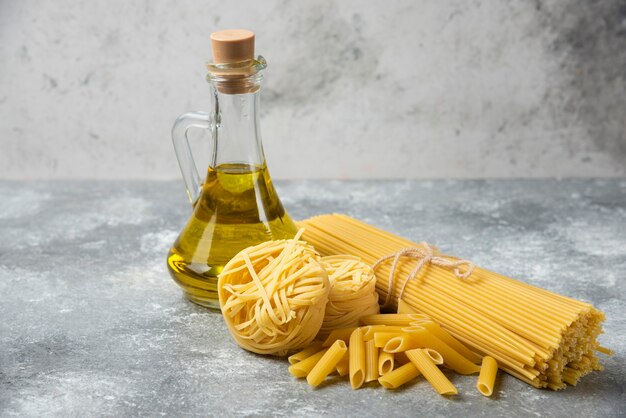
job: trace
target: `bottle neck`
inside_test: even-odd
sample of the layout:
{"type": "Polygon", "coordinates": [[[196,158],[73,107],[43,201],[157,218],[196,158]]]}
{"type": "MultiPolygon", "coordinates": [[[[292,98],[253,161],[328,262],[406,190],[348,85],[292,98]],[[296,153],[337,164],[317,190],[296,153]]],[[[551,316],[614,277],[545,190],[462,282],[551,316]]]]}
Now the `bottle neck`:
{"type": "Polygon", "coordinates": [[[213,137],[213,146],[211,162],[211,167],[240,165],[245,166],[261,167],[265,166],[265,159],[262,145],[259,118],[260,92],[258,87],[245,93],[233,94],[219,81],[211,80],[213,104],[212,109],[214,123],[212,131],[213,137]]]}
{"type": "Polygon", "coordinates": [[[260,87],[263,71],[267,65],[263,56],[245,61],[222,64],[207,64],[208,73],[207,77],[212,89],[213,149],[210,166],[214,168],[219,166],[261,168],[265,166],[265,159],[262,146],[259,119],[260,87]]]}

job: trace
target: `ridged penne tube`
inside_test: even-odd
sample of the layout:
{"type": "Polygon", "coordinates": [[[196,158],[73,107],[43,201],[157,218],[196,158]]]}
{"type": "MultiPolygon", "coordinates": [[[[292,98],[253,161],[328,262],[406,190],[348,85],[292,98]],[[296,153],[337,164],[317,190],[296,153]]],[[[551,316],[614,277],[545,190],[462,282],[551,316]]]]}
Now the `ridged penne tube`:
{"type": "Polygon", "coordinates": [[[365,342],[374,338],[374,334],[378,332],[401,332],[406,327],[402,326],[398,326],[376,325],[370,325],[361,327],[363,331],[363,338],[365,342]]]}
{"type": "MultiPolygon", "coordinates": [[[[420,327],[412,330],[405,329],[410,337],[410,341],[406,344],[410,349],[415,348],[431,348],[439,352],[443,357],[445,366],[454,370],[459,373],[464,375],[476,373],[480,371],[480,367],[468,360],[455,350],[425,329],[420,327]]],[[[394,340],[390,340],[389,344],[394,340]]]]}
{"type": "Polygon", "coordinates": [[[614,353],[614,351],[608,348],[601,346],[597,346],[595,350],[602,353],[606,355],[612,356],[614,353]]]}
{"type": "Polygon", "coordinates": [[[382,376],[392,371],[394,367],[395,361],[394,357],[395,357],[393,353],[387,353],[379,350],[378,367],[378,372],[380,376],[382,376]]]}
{"type": "Polygon", "coordinates": [[[473,352],[434,322],[428,322],[426,323],[420,323],[420,326],[426,329],[433,335],[445,343],[464,357],[473,363],[479,363],[481,360],[481,356],[473,352]]]}
{"type": "Polygon", "coordinates": [[[422,320],[431,320],[428,316],[421,314],[378,314],[374,315],[370,315],[366,316],[360,318],[361,323],[365,325],[377,325],[400,326],[407,326],[414,322],[422,320]]]}
{"type": "Polygon", "coordinates": [[[419,376],[422,373],[417,369],[413,363],[409,362],[398,368],[380,377],[378,380],[381,385],[388,389],[395,389],[412,380],[419,376]]]}
{"type": "Polygon", "coordinates": [[[443,358],[440,353],[433,349],[429,348],[424,348],[426,349],[422,349],[430,358],[433,362],[434,364],[438,365],[442,365],[444,362],[443,358]]]}
{"type": "Polygon", "coordinates": [[[374,333],[373,341],[376,347],[381,348],[385,347],[390,340],[397,337],[401,337],[406,334],[401,331],[395,331],[391,332],[378,332],[374,333]]]}
{"type": "Polygon", "coordinates": [[[420,326],[424,324],[434,323],[433,322],[431,319],[422,318],[424,319],[416,319],[407,326],[420,326]]]}
{"type": "Polygon", "coordinates": [[[459,393],[456,388],[439,369],[435,364],[425,349],[413,349],[406,352],[406,353],[411,362],[431,384],[438,393],[442,395],[451,395],[459,393]]]}
{"type": "Polygon", "coordinates": [[[417,342],[410,337],[407,332],[402,332],[388,339],[386,343],[383,347],[383,351],[393,353],[403,352],[410,349],[418,348],[424,345],[417,342]]]}
{"type": "Polygon", "coordinates": [[[345,376],[349,374],[349,354],[350,353],[346,352],[341,360],[337,364],[336,369],[340,377],[341,376],[345,376]]]}
{"type": "Polygon", "coordinates": [[[349,342],[349,372],[351,385],[354,390],[362,386],[365,381],[366,366],[365,353],[365,343],[363,340],[362,328],[356,328],[351,334],[349,342]]]}
{"type": "Polygon", "coordinates": [[[476,388],[485,396],[490,396],[492,395],[496,377],[498,369],[498,365],[495,358],[488,356],[483,357],[480,373],[478,378],[476,388]]]}
{"type": "Polygon", "coordinates": [[[314,341],[310,346],[288,357],[289,364],[294,364],[299,362],[307,358],[320,351],[322,347],[322,343],[319,341],[314,341]]]}
{"type": "Polygon", "coordinates": [[[311,386],[316,387],[323,382],[326,377],[332,372],[334,371],[337,365],[341,360],[347,351],[346,343],[342,340],[336,340],[315,365],[311,371],[307,374],[307,381],[311,386]]]}
{"type": "Polygon", "coordinates": [[[375,345],[373,340],[365,341],[366,374],[365,377],[365,382],[368,382],[376,380],[379,378],[379,366],[378,362],[379,354],[379,349],[375,345]]]}
{"type": "Polygon", "coordinates": [[[349,327],[347,328],[340,328],[332,330],[325,340],[324,340],[321,347],[329,347],[337,340],[342,340],[347,343],[349,342],[349,338],[352,333],[357,327],[349,327]]]}
{"type": "Polygon", "coordinates": [[[319,351],[313,355],[297,363],[291,365],[288,370],[294,376],[300,378],[305,378],[308,374],[322,357],[326,353],[327,349],[322,349],[324,350],[319,351]]]}

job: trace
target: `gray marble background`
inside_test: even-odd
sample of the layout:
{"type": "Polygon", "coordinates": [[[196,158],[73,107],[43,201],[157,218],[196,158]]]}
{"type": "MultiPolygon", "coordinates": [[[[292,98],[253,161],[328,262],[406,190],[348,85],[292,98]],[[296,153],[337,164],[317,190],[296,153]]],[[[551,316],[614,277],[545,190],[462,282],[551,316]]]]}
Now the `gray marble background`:
{"type": "Polygon", "coordinates": [[[356,1],[156,1],[0,0],[0,178],[122,178],[167,179],[180,177],[169,136],[173,119],[183,111],[207,108],[209,91],[204,80],[204,63],[210,56],[209,33],[222,28],[245,27],[257,32],[257,48],[269,61],[263,100],[263,125],[265,150],[274,178],[436,178],[626,176],[626,4],[623,0],[587,1],[356,1]]]}

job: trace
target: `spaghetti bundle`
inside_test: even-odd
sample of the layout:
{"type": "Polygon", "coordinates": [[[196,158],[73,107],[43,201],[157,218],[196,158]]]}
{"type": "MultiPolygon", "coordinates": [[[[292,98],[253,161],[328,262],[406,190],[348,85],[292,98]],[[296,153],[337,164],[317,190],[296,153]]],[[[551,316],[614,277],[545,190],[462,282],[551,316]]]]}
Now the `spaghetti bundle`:
{"type": "Polygon", "coordinates": [[[322,257],[321,262],[328,274],[330,283],[330,292],[322,326],[319,332],[320,336],[325,336],[334,329],[353,327],[359,324],[360,317],[379,313],[378,296],[375,288],[376,282],[375,276],[371,267],[361,261],[358,257],[346,255],[322,257]]]}
{"type": "Polygon", "coordinates": [[[237,343],[244,349],[261,354],[285,355],[289,351],[305,347],[311,343],[321,327],[330,288],[327,273],[319,261],[320,257],[312,246],[299,240],[301,230],[294,239],[288,240],[269,241],[243,250],[227,263],[219,277],[218,284],[219,301],[223,316],[230,331],[237,343]]]}
{"type": "Polygon", "coordinates": [[[476,352],[493,357],[501,369],[537,388],[563,389],[568,384],[575,385],[582,376],[594,370],[602,370],[594,351],[605,351],[595,339],[603,331],[600,325],[605,315],[589,304],[550,292],[478,267],[470,267],[470,263],[443,256],[435,256],[427,245],[420,245],[344,215],[335,214],[318,216],[301,222],[300,226],[305,228],[304,238],[323,255],[352,254],[373,265],[390,254],[392,259],[378,263],[376,272],[378,293],[394,311],[399,300],[416,311],[428,315],[445,329],[476,352]]]}

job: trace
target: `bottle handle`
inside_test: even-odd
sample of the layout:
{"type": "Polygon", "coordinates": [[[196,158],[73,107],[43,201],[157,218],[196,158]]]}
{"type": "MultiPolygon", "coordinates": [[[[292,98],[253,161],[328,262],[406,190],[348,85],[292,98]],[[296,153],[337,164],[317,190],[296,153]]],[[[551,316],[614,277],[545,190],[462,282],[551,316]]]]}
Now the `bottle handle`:
{"type": "Polygon", "coordinates": [[[175,151],[190,202],[193,206],[201,193],[202,179],[199,175],[197,168],[189,142],[187,132],[191,128],[211,129],[212,123],[211,118],[207,112],[194,111],[186,113],[179,116],[176,120],[172,129],[172,139],[175,151]]]}

